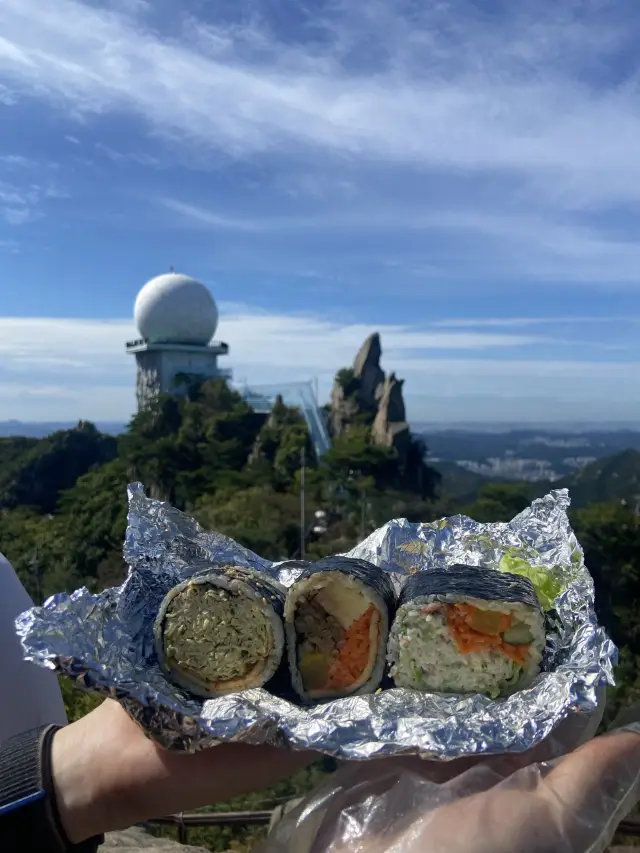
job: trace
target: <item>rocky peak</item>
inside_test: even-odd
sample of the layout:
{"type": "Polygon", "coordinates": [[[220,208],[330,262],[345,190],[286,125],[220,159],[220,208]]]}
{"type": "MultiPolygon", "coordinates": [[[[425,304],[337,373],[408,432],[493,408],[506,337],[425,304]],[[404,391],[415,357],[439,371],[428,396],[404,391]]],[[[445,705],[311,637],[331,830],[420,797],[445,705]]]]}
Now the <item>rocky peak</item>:
{"type": "Polygon", "coordinates": [[[412,437],[407,423],[403,391],[404,380],[399,380],[393,372],[387,378],[380,364],[382,352],[380,337],[377,332],[367,338],[356,355],[352,368],[339,371],[332,391],[330,418],[332,435],[337,436],[348,430],[352,424],[366,422],[371,423],[372,439],[375,443],[396,448],[403,458],[412,437]]]}
{"type": "Polygon", "coordinates": [[[358,382],[358,401],[361,409],[375,413],[382,386],[385,380],[385,374],[380,365],[382,351],[379,333],[375,332],[366,339],[355,358],[352,370],[354,379],[358,382]]]}
{"type": "Polygon", "coordinates": [[[406,421],[406,412],[403,392],[404,380],[397,378],[393,371],[386,379],[383,385],[380,398],[379,408],[379,412],[385,407],[388,419],[395,422],[406,421]]]}
{"type": "Polygon", "coordinates": [[[372,439],[375,444],[394,447],[403,459],[406,455],[411,441],[410,427],[406,421],[405,406],[402,389],[405,380],[398,380],[394,373],[385,379],[382,387],[377,412],[372,427],[372,439]]]}
{"type": "Polygon", "coordinates": [[[381,343],[379,333],[375,332],[370,335],[363,343],[355,358],[353,368],[354,374],[360,379],[367,369],[372,367],[380,369],[380,361],[382,353],[381,343]]]}

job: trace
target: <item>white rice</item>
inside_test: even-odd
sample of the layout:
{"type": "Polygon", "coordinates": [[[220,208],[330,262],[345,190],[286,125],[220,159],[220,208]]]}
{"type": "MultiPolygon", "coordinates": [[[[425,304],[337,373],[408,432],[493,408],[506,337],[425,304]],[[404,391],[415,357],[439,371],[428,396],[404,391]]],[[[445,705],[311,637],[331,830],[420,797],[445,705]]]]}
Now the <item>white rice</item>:
{"type": "Polygon", "coordinates": [[[399,609],[390,634],[388,648],[388,659],[396,686],[425,691],[452,693],[484,693],[494,698],[520,689],[529,684],[538,672],[545,644],[544,622],[540,612],[524,604],[507,602],[492,602],[464,597],[446,596],[424,596],[407,603],[399,609]],[[465,654],[461,653],[449,633],[445,613],[424,614],[419,611],[427,605],[436,601],[450,603],[468,603],[484,609],[513,615],[518,621],[527,625],[533,637],[528,661],[524,668],[495,649],[485,649],[465,654]]]}

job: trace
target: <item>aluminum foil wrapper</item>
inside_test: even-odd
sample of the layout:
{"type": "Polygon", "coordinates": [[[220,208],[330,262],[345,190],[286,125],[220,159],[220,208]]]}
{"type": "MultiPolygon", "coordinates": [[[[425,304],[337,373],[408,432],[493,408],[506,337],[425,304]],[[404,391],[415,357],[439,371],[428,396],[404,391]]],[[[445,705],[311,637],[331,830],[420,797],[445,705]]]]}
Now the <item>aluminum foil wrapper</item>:
{"type": "Polygon", "coordinates": [[[567,516],[569,498],[566,489],[549,493],[508,523],[480,524],[462,515],[423,525],[395,519],[377,530],[347,555],[368,560],[391,572],[398,589],[409,573],[461,563],[482,568],[535,572],[537,586],[548,598],[548,638],[543,670],[531,688],[497,701],[483,696],[426,694],[395,688],[303,708],[258,689],[201,701],[172,684],[159,668],[154,648],[153,623],[162,599],[173,586],[214,563],[249,566],[290,586],[299,573],[294,564],[275,564],[261,558],[224,535],[203,531],[194,520],[167,504],[147,498],[140,483],[129,487],[129,521],[123,555],[131,568],[123,585],[95,595],[84,589],[51,597],[42,607],[25,612],[15,622],[27,660],[69,676],[81,688],[119,700],[150,736],[167,748],[194,751],[225,741],[267,743],[293,749],[312,749],[341,758],[355,759],[412,754],[439,761],[481,754],[521,752],[538,745],[568,714],[596,712],[598,687],[612,682],[617,650],[595,619],[593,583],[567,516]]]}

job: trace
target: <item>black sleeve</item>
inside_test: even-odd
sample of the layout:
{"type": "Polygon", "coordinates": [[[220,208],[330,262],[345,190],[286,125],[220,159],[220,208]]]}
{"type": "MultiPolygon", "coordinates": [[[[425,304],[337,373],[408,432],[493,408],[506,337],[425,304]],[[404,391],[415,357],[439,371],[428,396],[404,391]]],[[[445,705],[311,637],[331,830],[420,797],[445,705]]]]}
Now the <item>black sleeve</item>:
{"type": "Polygon", "coordinates": [[[51,768],[51,746],[55,733],[60,727],[51,725],[31,730],[11,738],[0,745],[0,850],[4,853],[23,853],[27,850],[42,853],[94,853],[103,840],[103,836],[93,838],[74,846],[70,843],[61,823],[56,803],[51,768]]]}

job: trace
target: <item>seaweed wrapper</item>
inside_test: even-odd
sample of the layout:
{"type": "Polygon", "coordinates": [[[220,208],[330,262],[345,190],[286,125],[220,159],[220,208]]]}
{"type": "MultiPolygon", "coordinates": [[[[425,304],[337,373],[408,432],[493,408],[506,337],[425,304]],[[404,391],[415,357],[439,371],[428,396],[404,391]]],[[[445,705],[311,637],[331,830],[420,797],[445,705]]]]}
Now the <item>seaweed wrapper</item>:
{"type": "Polygon", "coordinates": [[[154,652],[153,623],[163,598],[173,586],[214,565],[249,566],[288,587],[300,575],[304,563],[270,563],[223,535],[203,531],[195,521],[167,504],[147,498],[140,483],[129,487],[129,520],[124,551],[130,570],[123,585],[94,596],[83,588],[70,595],[60,594],[17,618],[16,627],[27,659],[72,678],[79,687],[119,700],[150,736],[167,748],[194,751],[225,741],[271,744],[294,749],[314,749],[336,757],[354,759],[413,754],[440,761],[475,755],[522,752],[539,744],[569,715],[595,713],[600,686],[611,683],[617,651],[595,618],[593,583],[567,516],[569,498],[566,489],[549,493],[508,523],[482,524],[460,515],[427,524],[414,524],[402,519],[388,522],[345,556],[366,560],[388,571],[398,592],[409,574],[432,568],[445,570],[458,563],[477,567],[477,571],[501,570],[529,577],[547,613],[548,633],[542,672],[531,687],[499,701],[480,695],[457,696],[421,693],[396,688],[304,708],[259,689],[201,701],[177,688],[163,675],[154,652]]]}

